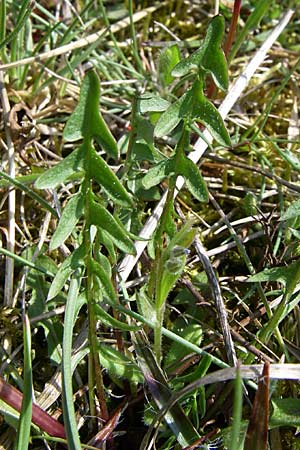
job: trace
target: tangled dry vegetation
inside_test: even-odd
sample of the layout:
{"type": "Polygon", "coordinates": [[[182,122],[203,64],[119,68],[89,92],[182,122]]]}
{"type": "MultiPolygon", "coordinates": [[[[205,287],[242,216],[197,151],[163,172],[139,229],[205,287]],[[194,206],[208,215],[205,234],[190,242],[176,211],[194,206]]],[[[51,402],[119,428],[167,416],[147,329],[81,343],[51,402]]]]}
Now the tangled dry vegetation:
{"type": "Polygon", "coordinates": [[[0,4],[0,87],[2,114],[0,191],[1,219],[0,400],[0,447],[4,449],[155,448],[297,449],[299,420],[299,258],[300,217],[299,150],[299,2],[242,2],[237,29],[232,20],[240,2],[220,2],[218,18],[224,17],[225,33],[221,33],[223,19],[213,19],[218,2],[201,1],[126,2],[6,1],[0,4]],[[211,68],[205,57],[221,50],[212,44],[218,38],[227,55],[229,84],[227,91],[222,55],[211,68]],[[197,107],[188,96],[193,91],[213,115],[192,114],[197,107]],[[203,45],[196,76],[195,65],[181,62],[203,45]],[[175,114],[169,108],[177,102],[181,105],[175,114]],[[213,102],[221,115],[209,109],[213,102]],[[185,113],[178,112],[185,101],[185,113]]]}

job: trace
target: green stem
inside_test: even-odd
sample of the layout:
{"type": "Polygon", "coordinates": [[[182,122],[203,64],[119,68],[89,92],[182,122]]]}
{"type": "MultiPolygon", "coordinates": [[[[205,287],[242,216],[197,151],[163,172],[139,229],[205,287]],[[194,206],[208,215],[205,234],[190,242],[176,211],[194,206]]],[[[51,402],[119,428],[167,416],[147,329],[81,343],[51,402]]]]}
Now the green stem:
{"type": "Polygon", "coordinates": [[[175,172],[169,179],[169,187],[165,205],[161,218],[156,237],[156,256],[154,269],[150,277],[149,284],[149,290],[150,296],[154,296],[155,300],[156,313],[156,317],[154,333],[154,350],[158,363],[160,362],[162,353],[162,329],[163,325],[166,299],[161,299],[161,294],[160,294],[163,271],[162,251],[163,247],[163,239],[166,228],[167,222],[173,212],[173,204],[177,177],[176,168],[180,166],[181,161],[184,154],[184,150],[187,146],[189,141],[189,132],[185,123],[184,126],[183,131],[175,150],[174,162],[175,172]],[[155,285],[155,292],[152,291],[155,285]]]}
{"type": "MultiPolygon", "coordinates": [[[[92,194],[91,189],[90,173],[89,165],[87,164],[85,177],[82,186],[82,191],[85,198],[85,216],[87,220],[84,227],[83,236],[83,240],[85,249],[86,265],[87,270],[86,275],[87,309],[88,307],[88,330],[90,351],[89,362],[89,388],[93,390],[95,385],[101,412],[101,418],[106,421],[109,417],[105,398],[105,394],[101,368],[98,350],[97,333],[97,324],[95,310],[95,296],[93,295],[94,289],[94,275],[91,267],[92,255],[92,246],[90,232],[90,218],[92,213],[90,210],[91,198],[92,194]]],[[[89,395],[90,403],[90,407],[91,411],[96,411],[93,395],[89,395]]],[[[90,152],[92,148],[87,139],[86,146],[87,152],[90,152]]],[[[87,154],[87,162],[91,159],[87,154]]]]}

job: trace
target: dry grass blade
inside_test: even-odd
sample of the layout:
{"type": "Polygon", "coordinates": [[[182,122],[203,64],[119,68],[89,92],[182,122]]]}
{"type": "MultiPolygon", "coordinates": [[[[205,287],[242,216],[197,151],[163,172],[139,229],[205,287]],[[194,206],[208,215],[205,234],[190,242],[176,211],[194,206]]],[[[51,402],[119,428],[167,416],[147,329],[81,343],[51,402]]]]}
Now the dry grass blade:
{"type": "MultiPolygon", "coordinates": [[[[288,24],[294,14],[294,10],[289,10],[270,34],[261,47],[230,89],[219,109],[221,116],[225,119],[227,115],[240,96],[243,91],[258,68],[265,58],[268,52],[278,37],[288,24]]],[[[147,244],[145,241],[139,241],[135,243],[136,251],[136,256],[126,256],[121,263],[119,267],[120,275],[123,281],[126,281],[133,268],[139,259],[147,244]]],[[[156,228],[163,210],[164,204],[166,200],[166,195],[165,193],[142,229],[139,236],[144,239],[150,239],[156,228]]],[[[193,162],[197,163],[205,152],[207,145],[203,139],[199,138],[196,143],[193,151],[188,155],[193,162]]],[[[184,183],[182,177],[178,177],[177,184],[177,191],[181,189],[184,183]]],[[[206,129],[203,134],[206,141],[212,143],[212,138],[206,129]]]]}
{"type": "MultiPolygon", "coordinates": [[[[6,142],[8,158],[8,170],[10,178],[15,178],[15,151],[10,129],[9,114],[11,109],[6,89],[4,83],[3,73],[0,71],[0,95],[2,104],[4,125],[5,126],[6,142]]],[[[15,220],[16,198],[15,188],[9,190],[8,197],[8,222],[7,245],[7,250],[12,253],[14,253],[15,247],[15,220]]],[[[11,257],[6,257],[5,278],[4,300],[4,304],[8,306],[14,306],[13,299],[14,269],[14,261],[11,257]]]]}
{"type": "Polygon", "coordinates": [[[194,243],[195,248],[197,253],[206,273],[211,290],[214,301],[218,314],[220,322],[223,335],[226,352],[229,364],[235,366],[237,361],[234,345],[232,339],[228,322],[228,318],[225,305],[222,296],[221,290],[218,281],[211,263],[205,250],[198,236],[197,236],[194,243]]]}
{"type": "Polygon", "coordinates": [[[269,374],[270,364],[265,362],[261,380],[260,380],[255,397],[250,420],[249,423],[245,442],[244,446],[244,450],[251,450],[255,448],[257,450],[266,450],[268,443],[268,433],[269,411],[269,394],[270,378],[269,374]]]}

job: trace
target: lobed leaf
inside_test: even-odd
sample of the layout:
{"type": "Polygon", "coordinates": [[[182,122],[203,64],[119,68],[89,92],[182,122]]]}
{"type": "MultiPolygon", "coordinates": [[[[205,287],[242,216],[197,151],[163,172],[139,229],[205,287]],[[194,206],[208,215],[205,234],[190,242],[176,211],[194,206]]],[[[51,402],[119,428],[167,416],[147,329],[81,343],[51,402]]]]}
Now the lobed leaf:
{"type": "Polygon", "coordinates": [[[95,71],[91,70],[86,75],[81,86],[79,102],[66,124],[63,134],[64,140],[72,142],[83,138],[90,140],[94,138],[105,151],[114,158],[118,158],[118,150],[116,142],[100,113],[99,109],[100,93],[100,84],[99,79],[95,71]]]}
{"type": "Polygon", "coordinates": [[[200,121],[205,126],[216,141],[222,145],[227,146],[231,145],[230,137],[220,114],[214,105],[204,96],[203,89],[203,81],[200,76],[194,83],[191,89],[186,94],[180,108],[180,116],[200,121]]]}
{"type": "Polygon", "coordinates": [[[217,86],[224,91],[228,89],[228,71],[226,59],[224,53],[220,47],[224,32],[225,24],[224,17],[220,15],[216,15],[211,21],[208,27],[207,34],[203,44],[203,55],[200,62],[201,67],[205,70],[211,73],[214,81],[217,86]]]}
{"type": "Polygon", "coordinates": [[[179,62],[172,71],[171,74],[176,77],[180,77],[186,75],[193,69],[197,68],[198,70],[201,68],[211,73],[215,83],[220,89],[225,90],[228,88],[228,71],[226,59],[224,54],[220,47],[224,32],[225,24],[223,16],[217,14],[211,21],[208,27],[206,36],[200,48],[187,58],[179,62]]]}

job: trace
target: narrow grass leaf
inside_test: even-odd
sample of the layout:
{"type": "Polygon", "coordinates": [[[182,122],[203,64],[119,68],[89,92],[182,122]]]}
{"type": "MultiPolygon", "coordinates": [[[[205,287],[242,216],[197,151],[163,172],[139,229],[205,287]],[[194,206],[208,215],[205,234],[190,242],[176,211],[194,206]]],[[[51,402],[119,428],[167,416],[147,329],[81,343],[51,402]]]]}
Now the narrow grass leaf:
{"type": "Polygon", "coordinates": [[[100,157],[92,147],[89,156],[89,173],[91,177],[97,181],[99,185],[103,188],[110,198],[117,204],[127,207],[132,207],[134,202],[115,174],[101,156],[100,157]]]}
{"type": "Polygon", "coordinates": [[[99,79],[94,70],[89,70],[84,78],[81,86],[79,103],[70,117],[65,126],[63,134],[64,140],[72,142],[83,138],[90,140],[94,138],[107,153],[114,158],[118,158],[118,150],[116,142],[100,113],[99,109],[100,93],[100,84],[99,79]]]}
{"type": "Polygon", "coordinates": [[[201,174],[199,169],[195,163],[188,158],[183,157],[178,168],[179,174],[183,176],[185,180],[186,186],[187,188],[196,199],[202,202],[208,202],[208,192],[206,184],[201,174]]]}
{"type": "Polygon", "coordinates": [[[77,272],[71,280],[67,300],[65,314],[65,323],[63,339],[62,370],[62,393],[63,411],[64,423],[69,450],[81,450],[81,446],[80,439],[77,427],[74,405],[73,399],[72,376],[72,369],[71,365],[72,353],[72,345],[73,329],[76,316],[78,295],[80,286],[80,276],[77,272]]]}
{"type": "Polygon", "coordinates": [[[30,438],[30,432],[32,416],[32,401],[33,397],[32,378],[31,351],[31,333],[29,320],[27,314],[24,315],[23,324],[24,348],[24,383],[22,404],[18,426],[17,433],[14,450],[24,450],[28,449],[30,438]]]}
{"type": "Polygon", "coordinates": [[[242,407],[243,401],[243,385],[239,365],[237,365],[236,370],[236,378],[234,384],[234,393],[233,416],[233,421],[231,429],[231,441],[230,450],[239,450],[241,446],[240,440],[241,432],[242,407]]]}
{"type": "Polygon", "coordinates": [[[12,32],[0,42],[0,49],[4,48],[8,44],[12,41],[14,40],[18,40],[20,32],[25,25],[27,20],[31,13],[33,8],[34,4],[31,0],[26,0],[21,3],[21,5],[17,19],[12,32]]]}
{"type": "Polygon", "coordinates": [[[50,250],[54,250],[64,243],[73,231],[76,225],[82,216],[84,211],[84,199],[80,191],[79,193],[73,196],[68,202],[63,211],[57,227],[51,239],[50,244],[50,250]]]}
{"type": "Polygon", "coordinates": [[[229,55],[228,60],[230,63],[233,59],[238,50],[247,38],[248,34],[250,30],[256,28],[266,12],[267,8],[269,8],[270,4],[269,0],[262,0],[254,4],[255,6],[242,29],[237,35],[235,42],[229,55]]]}
{"type": "Polygon", "coordinates": [[[45,268],[38,265],[29,261],[24,258],[9,251],[1,247],[0,248],[0,254],[13,258],[17,263],[26,267],[31,267],[29,268],[34,269],[52,278],[53,278],[55,274],[46,269],[45,268]]]}
{"type": "Polygon", "coordinates": [[[103,228],[109,236],[115,245],[123,252],[131,254],[135,254],[135,248],[132,242],[128,237],[125,228],[120,225],[116,220],[104,207],[97,203],[93,201],[90,208],[91,212],[89,219],[90,224],[94,224],[98,227],[103,228]]]}
{"type": "MultiPolygon", "coordinates": [[[[23,396],[21,392],[14,387],[9,384],[0,376],[0,400],[1,398],[0,407],[1,411],[9,416],[11,416],[12,420],[19,418],[19,413],[22,407],[22,400],[23,396]],[[9,409],[2,406],[1,402],[5,403],[5,405],[9,405],[9,409]]],[[[37,405],[33,403],[32,408],[32,422],[42,430],[49,434],[50,436],[54,436],[62,438],[65,438],[65,434],[63,425],[51,416],[37,405]]]]}
{"type": "MultiPolygon", "coordinates": [[[[3,177],[8,182],[7,184],[8,186],[12,184],[13,185],[25,193],[34,200],[36,201],[47,210],[49,211],[56,217],[58,216],[57,213],[46,200],[31,189],[22,182],[21,183],[20,179],[26,178],[24,177],[13,178],[4,172],[0,171],[0,177],[3,177]]],[[[35,180],[37,175],[34,175],[33,178],[35,180]]]]}
{"type": "Polygon", "coordinates": [[[72,175],[77,172],[83,169],[84,146],[83,145],[76,149],[62,161],[42,174],[36,181],[35,186],[39,189],[45,189],[54,188],[68,179],[72,175]]]}
{"type": "Polygon", "coordinates": [[[248,426],[246,437],[244,445],[244,450],[267,450],[268,446],[268,432],[269,410],[269,402],[270,370],[270,362],[265,362],[261,380],[260,380],[253,404],[251,416],[248,426]]]}

